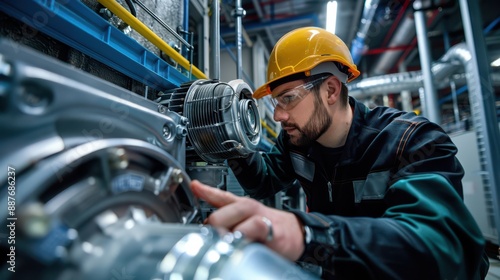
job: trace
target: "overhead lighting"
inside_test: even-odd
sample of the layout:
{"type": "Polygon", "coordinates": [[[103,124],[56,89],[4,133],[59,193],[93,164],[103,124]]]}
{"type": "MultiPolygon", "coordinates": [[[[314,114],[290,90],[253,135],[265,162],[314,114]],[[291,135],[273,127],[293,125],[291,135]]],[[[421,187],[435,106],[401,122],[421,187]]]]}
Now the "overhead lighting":
{"type": "Polygon", "coordinates": [[[500,58],[497,59],[491,63],[491,66],[494,67],[500,67],[500,58]]]}
{"type": "Polygon", "coordinates": [[[336,28],[337,8],[337,1],[329,1],[327,4],[326,23],[326,30],[334,34],[335,34],[336,28]]]}

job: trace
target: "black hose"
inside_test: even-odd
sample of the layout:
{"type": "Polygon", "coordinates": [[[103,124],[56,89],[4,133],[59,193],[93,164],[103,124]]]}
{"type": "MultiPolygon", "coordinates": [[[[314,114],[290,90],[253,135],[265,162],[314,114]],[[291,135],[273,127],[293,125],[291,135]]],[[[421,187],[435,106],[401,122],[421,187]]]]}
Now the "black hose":
{"type": "Polygon", "coordinates": [[[137,17],[136,10],[134,5],[131,0],[125,0],[125,1],[127,4],[131,13],[134,17],[137,17]]]}

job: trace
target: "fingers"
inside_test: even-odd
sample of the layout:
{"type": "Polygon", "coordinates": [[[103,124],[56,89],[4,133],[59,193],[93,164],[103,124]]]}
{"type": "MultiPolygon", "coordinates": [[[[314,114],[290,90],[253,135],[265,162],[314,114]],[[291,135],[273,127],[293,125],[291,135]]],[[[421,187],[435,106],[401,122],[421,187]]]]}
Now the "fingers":
{"type": "Polygon", "coordinates": [[[203,184],[197,180],[193,180],[190,185],[194,195],[205,201],[218,209],[210,214],[206,222],[213,226],[226,228],[231,231],[240,231],[247,239],[263,243],[283,256],[293,261],[298,259],[304,250],[303,236],[300,222],[294,214],[270,208],[261,203],[256,200],[244,197],[240,197],[228,192],[203,184]]]}
{"type": "Polygon", "coordinates": [[[211,205],[217,208],[230,204],[235,202],[238,198],[237,196],[229,192],[223,191],[213,187],[204,184],[194,179],[191,183],[191,190],[193,191],[194,195],[204,200],[211,205]]]}
{"type": "Polygon", "coordinates": [[[194,194],[201,199],[204,200],[211,205],[220,209],[212,213],[208,218],[206,222],[214,226],[223,227],[233,231],[235,226],[252,215],[259,207],[259,203],[253,200],[246,198],[239,197],[229,192],[223,191],[213,187],[204,184],[194,179],[191,184],[191,188],[194,194]]]}
{"type": "Polygon", "coordinates": [[[273,226],[271,221],[265,217],[255,215],[236,226],[233,230],[242,232],[245,237],[251,240],[258,241],[262,243],[271,242],[273,235],[273,226]]]}
{"type": "Polygon", "coordinates": [[[262,209],[263,205],[256,201],[248,198],[244,198],[240,197],[235,203],[231,203],[224,206],[220,208],[216,211],[210,214],[207,222],[212,225],[224,227],[233,231],[237,225],[254,215],[259,215],[259,211],[262,209]]]}
{"type": "Polygon", "coordinates": [[[206,222],[214,226],[223,227],[233,231],[237,225],[259,212],[262,207],[262,205],[258,202],[249,198],[239,197],[231,193],[214,188],[204,184],[194,179],[191,184],[191,188],[194,194],[201,199],[205,200],[206,202],[219,209],[211,214],[208,218],[206,222]]]}
{"type": "Polygon", "coordinates": [[[301,224],[294,214],[288,213],[273,209],[266,209],[260,213],[252,216],[235,226],[234,231],[239,231],[249,240],[260,242],[264,244],[281,255],[290,260],[295,261],[300,257],[305,249],[304,238],[302,231],[301,224]]]}

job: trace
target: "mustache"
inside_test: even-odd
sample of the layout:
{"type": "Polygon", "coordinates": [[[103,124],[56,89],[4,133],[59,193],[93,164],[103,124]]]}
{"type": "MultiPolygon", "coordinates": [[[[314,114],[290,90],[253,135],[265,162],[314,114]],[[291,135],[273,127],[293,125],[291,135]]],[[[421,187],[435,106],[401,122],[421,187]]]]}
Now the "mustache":
{"type": "Polygon", "coordinates": [[[282,129],[284,127],[291,127],[298,128],[298,126],[296,124],[290,123],[281,122],[282,129]]]}

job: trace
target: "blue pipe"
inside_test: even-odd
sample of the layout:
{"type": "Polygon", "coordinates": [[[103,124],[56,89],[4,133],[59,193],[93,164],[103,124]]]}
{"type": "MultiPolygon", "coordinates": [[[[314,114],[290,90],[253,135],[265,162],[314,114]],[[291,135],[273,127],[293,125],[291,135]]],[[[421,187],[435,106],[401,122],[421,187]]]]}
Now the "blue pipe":
{"type": "MultiPolygon", "coordinates": [[[[453,93],[450,94],[444,97],[439,100],[439,104],[441,105],[447,102],[452,100],[452,97],[453,93]]],[[[468,88],[467,85],[465,85],[463,86],[457,90],[456,91],[456,96],[458,96],[462,94],[467,91],[468,88]]]]}
{"type": "Polygon", "coordinates": [[[448,33],[446,29],[443,33],[444,49],[446,51],[448,51],[449,50],[451,46],[449,33],[448,33]]]}
{"type": "Polygon", "coordinates": [[[360,61],[365,48],[365,40],[370,30],[371,25],[373,21],[376,16],[377,9],[380,1],[378,0],[366,0],[364,5],[364,9],[362,15],[362,19],[361,24],[356,35],[351,44],[351,51],[350,49],[351,54],[354,64],[358,64],[360,61]]]}
{"type": "Polygon", "coordinates": [[[483,30],[483,34],[486,35],[500,22],[500,17],[499,17],[493,21],[483,30]]]}
{"type": "Polygon", "coordinates": [[[351,54],[354,64],[356,64],[357,65],[360,61],[362,57],[363,52],[365,47],[364,41],[365,41],[364,37],[360,36],[356,36],[356,38],[352,41],[351,48],[351,54]]]}

